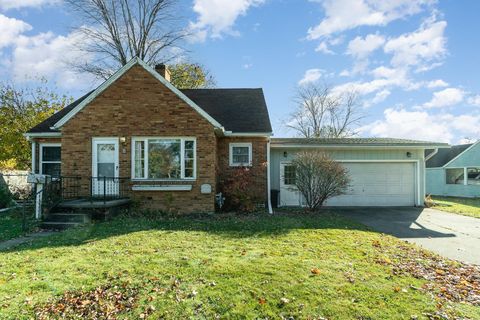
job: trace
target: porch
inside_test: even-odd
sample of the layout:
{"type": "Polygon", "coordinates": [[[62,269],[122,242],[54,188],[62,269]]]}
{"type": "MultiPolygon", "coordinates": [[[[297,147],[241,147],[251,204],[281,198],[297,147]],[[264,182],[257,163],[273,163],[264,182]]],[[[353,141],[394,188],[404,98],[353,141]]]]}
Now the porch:
{"type": "Polygon", "coordinates": [[[62,229],[90,222],[95,219],[103,221],[120,210],[128,207],[131,201],[129,192],[130,190],[130,178],[105,177],[60,176],[49,181],[47,181],[42,190],[36,192],[41,194],[42,202],[41,206],[42,216],[42,227],[49,229],[62,229]]]}

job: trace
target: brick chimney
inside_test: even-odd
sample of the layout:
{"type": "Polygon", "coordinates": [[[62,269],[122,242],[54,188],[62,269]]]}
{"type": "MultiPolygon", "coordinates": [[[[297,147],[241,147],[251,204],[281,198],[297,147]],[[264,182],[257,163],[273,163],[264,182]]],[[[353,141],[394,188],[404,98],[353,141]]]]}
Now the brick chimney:
{"type": "Polygon", "coordinates": [[[171,78],[171,74],[168,68],[165,64],[159,64],[155,65],[155,70],[163,77],[169,82],[170,82],[171,78]]]}

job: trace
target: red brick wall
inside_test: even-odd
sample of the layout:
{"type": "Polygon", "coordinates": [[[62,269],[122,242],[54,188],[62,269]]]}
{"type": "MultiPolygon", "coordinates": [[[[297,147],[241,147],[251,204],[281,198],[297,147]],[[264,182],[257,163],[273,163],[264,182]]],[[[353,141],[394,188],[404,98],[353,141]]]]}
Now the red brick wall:
{"type": "MultiPolygon", "coordinates": [[[[204,118],[140,66],[134,66],[62,127],[62,174],[88,177],[92,176],[92,137],[126,137],[126,144],[120,144],[119,161],[121,177],[131,177],[131,138],[135,136],[168,137],[196,137],[197,145],[197,174],[196,181],[190,183],[193,187],[192,191],[178,191],[174,192],[158,191],[141,191],[131,192],[133,198],[139,202],[141,206],[158,209],[166,209],[166,204],[170,203],[169,209],[180,212],[209,212],[214,211],[214,200],[216,181],[216,164],[217,158],[215,152],[217,141],[212,125],[204,118]],[[212,194],[201,194],[200,189],[201,184],[212,184],[212,194]]],[[[163,184],[159,182],[141,182],[145,184],[163,184]]]]}
{"type": "Polygon", "coordinates": [[[229,144],[238,142],[245,143],[252,143],[252,164],[251,168],[254,179],[254,183],[251,187],[260,198],[259,204],[262,205],[266,204],[267,198],[267,168],[266,164],[267,160],[267,146],[268,138],[262,137],[255,137],[227,138],[223,137],[218,139],[218,161],[218,168],[219,176],[217,182],[217,188],[223,184],[234,172],[239,167],[230,167],[229,160],[229,144]]]}

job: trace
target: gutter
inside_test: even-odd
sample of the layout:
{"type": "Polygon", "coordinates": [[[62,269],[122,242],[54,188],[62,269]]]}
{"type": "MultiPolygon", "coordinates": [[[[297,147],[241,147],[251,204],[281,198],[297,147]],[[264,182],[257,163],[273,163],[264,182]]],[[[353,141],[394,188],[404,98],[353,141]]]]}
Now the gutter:
{"type": "Polygon", "coordinates": [[[47,132],[43,133],[24,133],[23,135],[29,142],[31,138],[48,138],[57,137],[61,137],[61,132],[47,132]]]}
{"type": "Polygon", "coordinates": [[[225,137],[270,137],[274,134],[270,132],[243,132],[235,133],[231,131],[224,131],[223,133],[225,137]]]}
{"type": "Polygon", "coordinates": [[[273,211],[271,203],[271,190],[270,165],[271,167],[270,158],[270,138],[267,143],[267,198],[268,210],[269,214],[273,214],[273,211]]]}

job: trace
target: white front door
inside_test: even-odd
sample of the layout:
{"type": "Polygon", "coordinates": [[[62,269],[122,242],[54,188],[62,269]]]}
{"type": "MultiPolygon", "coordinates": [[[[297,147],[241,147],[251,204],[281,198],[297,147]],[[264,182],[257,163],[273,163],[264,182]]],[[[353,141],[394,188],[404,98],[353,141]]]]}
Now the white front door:
{"type": "Polygon", "coordinates": [[[119,158],[118,153],[119,147],[118,138],[93,138],[92,145],[92,171],[93,173],[91,185],[92,189],[92,195],[97,196],[114,196],[119,194],[119,158]]]}
{"type": "Polygon", "coordinates": [[[295,168],[290,163],[286,162],[282,162],[280,165],[280,206],[302,206],[302,197],[298,189],[295,185],[295,168]]]}

